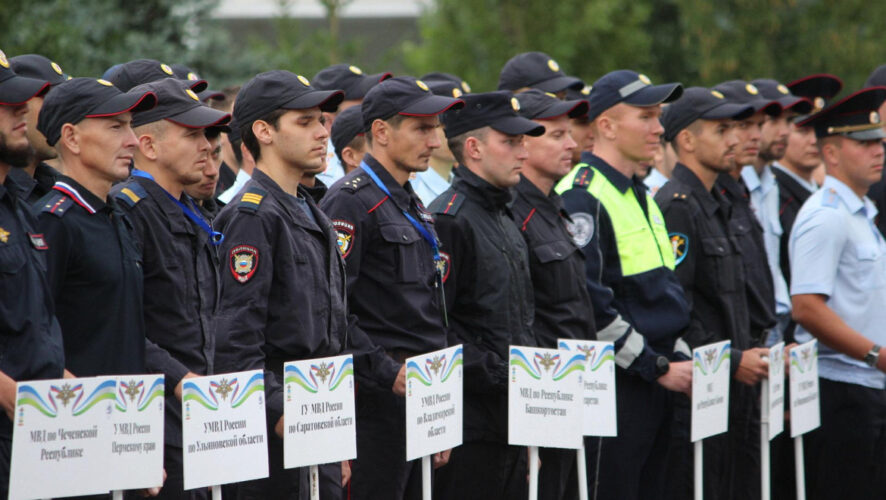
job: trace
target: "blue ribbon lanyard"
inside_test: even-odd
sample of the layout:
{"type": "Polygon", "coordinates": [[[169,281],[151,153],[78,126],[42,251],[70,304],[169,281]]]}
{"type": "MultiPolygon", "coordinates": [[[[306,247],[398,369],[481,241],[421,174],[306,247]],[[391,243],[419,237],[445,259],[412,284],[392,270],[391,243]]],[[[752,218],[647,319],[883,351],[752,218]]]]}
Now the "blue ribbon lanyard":
{"type": "MultiPolygon", "coordinates": [[[[211,226],[203,217],[181,202],[164,189],[163,191],[168,197],[172,201],[182,210],[183,214],[190,219],[209,235],[209,243],[214,246],[218,246],[224,241],[224,234],[213,230],[211,226]]],[[[150,173],[136,169],[133,169],[131,175],[144,178],[157,182],[150,173]]]]}

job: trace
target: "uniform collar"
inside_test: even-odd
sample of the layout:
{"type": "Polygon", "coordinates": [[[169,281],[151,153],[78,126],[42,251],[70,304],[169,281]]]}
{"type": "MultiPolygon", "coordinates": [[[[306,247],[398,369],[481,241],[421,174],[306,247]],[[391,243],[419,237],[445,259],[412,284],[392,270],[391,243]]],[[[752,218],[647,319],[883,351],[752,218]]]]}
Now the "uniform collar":
{"type": "Polygon", "coordinates": [[[491,209],[507,209],[513,199],[512,193],[507,189],[500,188],[492,185],[474,173],[464,165],[460,165],[454,169],[454,177],[452,185],[457,191],[462,190],[468,198],[476,199],[482,206],[491,209]]]}
{"type": "MultiPolygon", "coordinates": [[[[131,180],[140,184],[163,212],[166,216],[168,227],[175,232],[195,234],[196,230],[194,226],[181,209],[170,197],[171,195],[153,179],[139,176],[131,176],[131,180]]],[[[183,197],[186,196],[183,191],[183,197]]]]}
{"type": "Polygon", "coordinates": [[[85,209],[88,213],[92,214],[103,211],[106,209],[111,210],[104,199],[103,201],[97,196],[73,179],[64,175],[58,175],[55,183],[53,187],[54,190],[60,191],[73,199],[75,203],[85,209]]]}
{"type": "Polygon", "coordinates": [[[748,199],[748,190],[741,180],[737,180],[727,173],[722,173],[718,178],[715,185],[720,186],[723,190],[723,191],[736,198],[741,197],[748,199]]]}
{"type": "MultiPolygon", "coordinates": [[[[708,216],[713,215],[721,206],[718,196],[719,192],[707,190],[701,180],[686,166],[678,162],[675,167],[671,179],[677,179],[690,188],[691,194],[694,195],[708,216]]],[[[722,194],[719,196],[722,200],[722,194]]]]}
{"type": "Polygon", "coordinates": [[[781,172],[788,176],[796,182],[800,186],[806,190],[810,193],[813,193],[818,190],[818,186],[812,182],[808,181],[797,175],[797,174],[776,162],[773,165],[773,169],[776,169],[781,172]]]}
{"type": "Polygon", "coordinates": [[[845,184],[834,177],[826,176],[825,180],[822,186],[822,190],[824,190],[824,196],[837,195],[843,202],[851,214],[864,210],[864,215],[869,219],[873,219],[877,213],[877,209],[867,196],[861,198],[845,184]]]}
{"type": "Polygon", "coordinates": [[[560,216],[569,219],[563,207],[563,203],[561,197],[552,190],[551,194],[546,196],[528,179],[521,175],[521,179],[515,189],[518,195],[524,197],[531,207],[536,210],[544,217],[551,222],[556,222],[560,216]]]}
{"type": "Polygon", "coordinates": [[[371,154],[367,153],[364,157],[363,160],[373,171],[387,188],[393,198],[393,201],[399,206],[404,208],[409,207],[413,197],[413,193],[412,188],[408,181],[405,185],[400,185],[387,170],[387,169],[378,162],[371,154]]]}
{"type": "MultiPolygon", "coordinates": [[[[252,177],[252,181],[258,184],[269,192],[273,197],[284,209],[288,213],[290,220],[302,226],[312,229],[319,230],[319,227],[311,221],[297,204],[298,203],[294,196],[286,192],[280,187],[278,183],[260,169],[256,168],[253,172],[252,177]]],[[[298,192],[306,201],[311,196],[303,186],[299,185],[298,192]]],[[[308,205],[309,209],[313,209],[310,203],[308,205]]]]}
{"type": "Polygon", "coordinates": [[[741,175],[749,191],[753,192],[759,190],[764,194],[768,193],[776,184],[774,176],[769,166],[765,166],[762,173],[758,174],[754,166],[749,165],[742,168],[741,175]]]}
{"type": "Polygon", "coordinates": [[[614,186],[622,193],[624,193],[635,184],[633,178],[628,178],[601,158],[589,152],[583,152],[581,155],[581,161],[595,168],[614,186]]]}

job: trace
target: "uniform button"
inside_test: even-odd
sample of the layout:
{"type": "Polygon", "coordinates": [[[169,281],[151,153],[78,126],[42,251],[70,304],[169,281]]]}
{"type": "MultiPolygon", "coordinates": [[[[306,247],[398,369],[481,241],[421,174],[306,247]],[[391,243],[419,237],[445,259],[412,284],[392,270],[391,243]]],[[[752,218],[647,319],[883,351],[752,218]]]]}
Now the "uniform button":
{"type": "Polygon", "coordinates": [[[555,254],[558,258],[559,256],[560,258],[561,254],[560,252],[556,252],[555,254]]]}
{"type": "Polygon", "coordinates": [[[408,240],[408,236],[404,234],[403,236],[402,234],[402,238],[404,241],[408,240]]]}
{"type": "Polygon", "coordinates": [[[723,248],[721,247],[717,247],[717,250],[720,252],[724,251],[723,250],[723,248]]]}

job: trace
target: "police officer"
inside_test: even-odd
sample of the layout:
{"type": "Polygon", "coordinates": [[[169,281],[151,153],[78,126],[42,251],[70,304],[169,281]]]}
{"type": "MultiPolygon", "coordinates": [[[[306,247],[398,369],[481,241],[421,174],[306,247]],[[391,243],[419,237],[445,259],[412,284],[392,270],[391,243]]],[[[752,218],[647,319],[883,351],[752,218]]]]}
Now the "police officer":
{"type": "MultiPolygon", "coordinates": [[[[245,143],[257,162],[256,169],[240,195],[223,209],[215,223],[226,236],[220,251],[225,263],[221,272],[222,289],[220,311],[224,319],[216,344],[216,370],[220,372],[259,369],[266,370],[265,387],[267,406],[270,474],[268,478],[234,485],[231,492],[237,498],[299,498],[299,490],[307,491],[308,481],[299,481],[304,469],[283,469],[283,364],[288,361],[336,355],[344,348],[347,326],[345,270],[331,223],[299,183],[303,172],[322,169],[328,134],[323,124],[322,111],[333,111],[343,97],[342,92],[314,90],[304,77],[278,70],[259,74],[243,86],[238,96],[234,110],[245,143]]],[[[336,463],[338,472],[337,491],[324,492],[323,498],[338,498],[341,493],[341,469],[336,463]]]]}
{"type": "MultiPolygon", "coordinates": [[[[584,152],[593,153],[594,139],[593,128],[587,114],[571,118],[571,125],[570,133],[578,145],[573,151],[573,157],[572,161],[573,165],[581,162],[581,154],[584,152]]],[[[568,88],[566,92],[566,100],[588,100],[592,88],[590,85],[586,85],[579,90],[568,88]]]]}
{"type": "Polygon", "coordinates": [[[145,373],[145,342],[142,276],[142,260],[130,222],[109,194],[112,184],[126,179],[137,142],[131,127],[132,114],[154,107],[157,97],[150,92],[124,93],[104,81],[90,78],[76,78],[52,89],[44,101],[38,126],[48,144],[57,149],[65,175],[59,176],[52,190],[34,205],[39,217],[39,228],[50,248],[47,254],[47,269],[63,334],[67,369],[79,376],[115,375],[145,373]]]}
{"type": "Polygon", "coordinates": [[[204,217],[211,221],[219,214],[220,207],[215,198],[219,181],[220,169],[222,162],[222,148],[221,143],[222,131],[218,129],[207,129],[206,137],[210,144],[210,149],[208,160],[203,166],[201,180],[196,183],[184,186],[185,193],[194,200],[204,217]]]}
{"type": "MultiPolygon", "coordinates": [[[[881,178],[877,183],[872,186],[868,193],[868,197],[874,202],[878,210],[878,216],[876,219],[877,226],[881,233],[886,235],[886,203],[886,178],[881,178]]],[[[865,83],[864,87],[886,86],[886,63],[874,69],[868,77],[865,83]]],[[[886,104],[882,104],[878,112],[882,116],[886,116],[886,104]]],[[[884,141],[884,150],[886,150],[886,141],[884,141]]],[[[884,130],[886,130],[886,124],[884,124],[884,130]]]]}
{"type": "MultiPolygon", "coordinates": [[[[354,106],[359,106],[369,90],[378,83],[392,77],[391,73],[386,72],[367,75],[358,66],[347,64],[336,64],[323,69],[316,74],[312,80],[313,88],[326,91],[339,90],[344,92],[344,99],[337,110],[340,112],[354,106]]],[[[346,174],[337,156],[337,152],[331,149],[333,144],[329,143],[326,159],[327,165],[325,170],[316,176],[325,185],[330,186],[346,174]]],[[[325,118],[327,130],[331,130],[336,118],[336,112],[325,112],[325,118]]]]}
{"type": "Polygon", "coordinates": [[[584,83],[578,78],[566,75],[560,68],[558,63],[548,55],[542,52],[535,51],[517,54],[507,61],[501,70],[497,90],[508,90],[517,93],[533,88],[556,94],[558,98],[564,97],[567,89],[580,90],[584,88],[584,83]]]}
{"type": "Polygon", "coordinates": [[[207,493],[202,490],[183,491],[181,425],[181,389],[184,377],[213,374],[215,316],[218,303],[217,246],[221,237],[199,213],[199,208],[184,193],[184,186],[199,181],[210,151],[205,129],[226,127],[231,115],[204,106],[187,82],[168,78],[138,86],[137,91],[150,91],[158,96],[158,107],[135,115],[132,124],[139,142],[134,158],[135,168],[130,178],[114,187],[111,192],[133,223],[143,257],[146,337],[146,369],[165,375],[166,399],[164,466],[168,475],[160,498],[203,498],[207,493]]]}
{"type": "Polygon", "coordinates": [[[435,213],[446,264],[443,277],[448,311],[450,344],[464,344],[464,430],[462,446],[453,450],[450,464],[439,471],[435,487],[436,496],[441,499],[518,498],[526,495],[526,448],[508,445],[507,407],[508,350],[510,345],[537,346],[533,330],[533,295],[526,244],[514,222],[509,207],[513,197],[509,189],[519,182],[519,169],[528,155],[522,144],[523,134],[538,136],[544,133],[544,127],[517,114],[519,103],[509,90],[463,96],[465,107],[444,116],[443,121],[450,149],[459,163],[452,186],[435,200],[430,208],[435,213]]]}
{"type": "Polygon", "coordinates": [[[334,184],[321,202],[321,207],[331,220],[337,233],[339,248],[347,264],[349,309],[356,317],[348,333],[355,356],[357,431],[357,459],[352,465],[351,499],[387,499],[416,498],[421,494],[420,464],[416,461],[406,462],[404,426],[405,410],[405,358],[447,346],[437,238],[432,217],[407,183],[410,173],[427,169],[429,155],[439,144],[436,134],[438,115],[451,108],[463,105],[462,101],[432,94],[425,83],[411,77],[397,77],[384,81],[368,91],[362,104],[363,128],[369,149],[360,167],[334,184]]]}
{"type": "MultiPolygon", "coordinates": [[[[730,227],[731,205],[714,185],[718,176],[731,170],[739,143],[734,119],[748,118],[754,111],[752,106],[731,103],[718,92],[699,87],[691,87],[685,91],[683,97],[666,108],[662,118],[666,139],[673,142],[679,160],[669,181],[660,189],[655,198],[664,214],[676,260],[676,272],[691,307],[691,321],[683,337],[692,348],[723,340],[732,342],[731,367],[734,379],[752,386],[766,376],[768,365],[762,358],[766,351],[762,349],[750,349],[751,343],[744,268],[738,243],[730,227]]],[[[704,440],[704,498],[753,498],[759,495],[759,467],[755,477],[737,476],[728,433],[704,440]],[[742,487],[733,491],[733,484],[742,487]]],[[[692,498],[692,448],[689,438],[689,398],[679,398],[677,404],[668,463],[668,498],[692,498]]],[[[730,388],[730,414],[747,407],[754,392],[730,388]]]]}
{"type": "MultiPolygon", "coordinates": [[[[152,59],[136,59],[113,67],[106,72],[105,78],[122,91],[126,92],[139,85],[169,78],[177,78],[172,68],[168,65],[152,59]]],[[[205,80],[182,79],[193,92],[198,93],[204,92],[208,88],[208,84],[205,80]]]]}
{"type": "MultiPolygon", "coordinates": [[[[410,181],[416,193],[425,205],[429,205],[436,197],[449,188],[452,178],[452,171],[456,162],[446,142],[445,132],[442,127],[437,129],[437,134],[440,139],[441,147],[434,150],[429,161],[429,167],[426,171],[418,172],[410,181]]],[[[434,72],[422,76],[421,80],[426,83],[434,94],[458,98],[465,94],[470,93],[471,89],[468,83],[456,76],[448,73],[434,72]]]]}
{"type": "Polygon", "coordinates": [[[0,339],[3,343],[3,355],[0,359],[0,405],[3,411],[0,417],[0,496],[8,496],[13,424],[17,381],[60,378],[64,369],[64,355],[60,328],[55,316],[51,292],[45,273],[45,256],[48,246],[43,236],[37,232],[37,221],[17,195],[19,187],[9,177],[10,169],[26,167],[29,151],[25,117],[28,101],[48,90],[49,82],[18,76],[13,72],[5,55],[0,50],[0,120],[0,240],[0,339]]]}
{"type": "MultiPolygon", "coordinates": [[[[524,136],[527,157],[521,166],[520,181],[515,188],[515,200],[511,208],[514,220],[521,232],[529,250],[529,263],[533,287],[535,310],[533,331],[540,347],[557,349],[559,338],[596,340],[593,308],[584,276],[585,256],[575,243],[568,229],[571,220],[553,186],[572,168],[572,152],[577,146],[570,133],[572,118],[587,115],[588,102],[584,100],[563,101],[535,89],[517,95],[521,115],[545,125],[545,133],[540,137],[524,136]]],[[[539,455],[542,465],[539,474],[539,498],[557,500],[577,497],[576,455],[574,451],[540,447],[539,455]]]]}
{"type": "Polygon", "coordinates": [[[363,129],[362,112],[360,106],[354,106],[339,113],[330,133],[330,138],[336,155],[346,174],[358,168],[367,150],[367,146],[363,129]]]}
{"type": "MultiPolygon", "coordinates": [[[[59,173],[55,168],[46,162],[57,159],[57,151],[47,144],[45,137],[37,130],[37,122],[43,100],[43,96],[37,96],[29,101],[26,119],[28,127],[28,139],[32,153],[28,164],[25,168],[12,170],[10,175],[22,189],[20,196],[31,206],[51,190],[59,173]]],[[[26,54],[10,58],[9,62],[16,74],[26,77],[47,81],[54,87],[68,80],[70,76],[66,75],[58,64],[41,55],[35,54],[26,54]]]]}
{"type": "Polygon", "coordinates": [[[595,135],[594,153],[582,153],[582,160],[556,186],[573,221],[573,236],[586,255],[586,280],[589,287],[598,282],[615,294],[591,290],[599,340],[613,341],[616,349],[616,387],[619,436],[587,442],[588,462],[595,465],[596,474],[589,474],[589,482],[599,481],[600,498],[658,498],[663,491],[667,439],[672,409],[670,391],[688,392],[691,379],[688,349],[677,347],[678,337],[688,322],[688,305],[673,270],[674,260],[663,217],[636,172],[642,163],[651,161],[658,147],[662,128],[659,122],[662,104],[679,98],[683,87],[678,83],[653,85],[646,76],[630,70],[619,70],[606,74],[595,83],[589,97],[590,107],[589,115],[595,135]]]}
{"type": "MultiPolygon", "coordinates": [[[[195,82],[204,80],[194,70],[187,66],[180,64],[174,64],[170,66],[173,72],[173,77],[182,80],[186,80],[195,82]]],[[[211,101],[222,101],[226,99],[225,93],[221,91],[209,89],[207,81],[207,88],[197,93],[201,101],[210,106],[211,101]]]]}
{"type": "Polygon", "coordinates": [[[886,429],[886,357],[880,348],[886,341],[883,326],[886,320],[886,243],[873,224],[876,209],[865,195],[868,188],[880,178],[884,159],[881,141],[885,137],[877,110],[886,97],[886,88],[878,87],[857,92],[797,124],[814,128],[828,175],[820,189],[809,197],[795,220],[789,247],[792,271],[791,290],[799,342],[819,338],[818,355],[821,427],[806,436],[806,462],[809,499],[838,498],[869,499],[881,498],[886,490],[886,449],[880,443],[886,429]]]}

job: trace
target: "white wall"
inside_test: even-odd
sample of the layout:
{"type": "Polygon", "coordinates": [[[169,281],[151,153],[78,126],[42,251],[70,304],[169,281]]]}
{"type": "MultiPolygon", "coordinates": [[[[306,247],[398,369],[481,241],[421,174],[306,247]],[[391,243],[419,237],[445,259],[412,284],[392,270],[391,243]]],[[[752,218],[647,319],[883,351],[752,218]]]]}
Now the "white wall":
{"type": "MultiPolygon", "coordinates": [[[[345,18],[350,17],[362,18],[371,17],[418,17],[421,13],[423,7],[429,4],[429,0],[352,0],[342,11],[341,16],[345,18]]],[[[277,16],[281,11],[281,0],[221,0],[215,14],[218,18],[265,18],[277,16]]],[[[289,15],[299,18],[320,18],[325,16],[325,9],[317,0],[282,0],[283,4],[287,5],[289,15]]]]}

